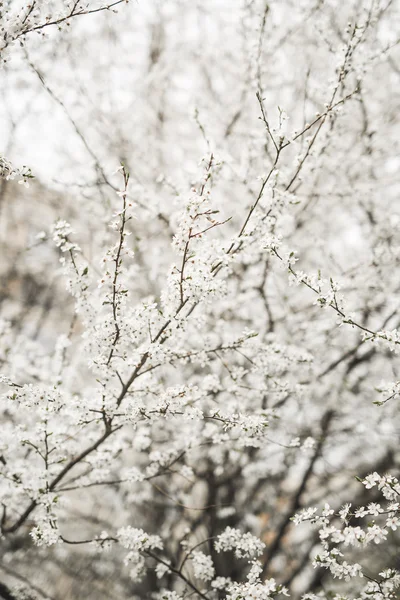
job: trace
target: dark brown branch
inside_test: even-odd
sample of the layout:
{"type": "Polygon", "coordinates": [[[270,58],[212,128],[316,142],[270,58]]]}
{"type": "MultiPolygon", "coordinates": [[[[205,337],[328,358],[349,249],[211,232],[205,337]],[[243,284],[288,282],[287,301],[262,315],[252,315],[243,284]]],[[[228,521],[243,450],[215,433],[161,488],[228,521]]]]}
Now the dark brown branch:
{"type": "Polygon", "coordinates": [[[321,433],[314,452],[307,469],[304,474],[301,482],[296,492],[292,497],[290,503],[289,508],[284,518],[272,543],[267,550],[263,565],[263,576],[266,576],[269,565],[271,561],[276,555],[280,548],[282,540],[287,530],[291,523],[291,519],[301,506],[301,502],[302,496],[305,491],[308,482],[313,472],[316,461],[320,458],[330,424],[335,414],[334,410],[328,410],[321,419],[321,433]]]}

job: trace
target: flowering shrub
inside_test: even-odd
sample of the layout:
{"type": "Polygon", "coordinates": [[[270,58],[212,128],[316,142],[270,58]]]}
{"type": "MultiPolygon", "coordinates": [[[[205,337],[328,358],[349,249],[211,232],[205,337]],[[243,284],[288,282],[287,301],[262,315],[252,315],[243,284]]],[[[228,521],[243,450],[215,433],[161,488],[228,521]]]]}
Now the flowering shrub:
{"type": "Polygon", "coordinates": [[[0,545],[0,596],[9,600],[34,598],[260,600],[289,597],[296,600],[394,600],[400,593],[400,568],[398,554],[400,521],[398,432],[400,211],[398,201],[399,7],[389,0],[295,0],[206,0],[201,3],[167,0],[154,3],[36,0],[0,3],[1,118],[5,133],[0,158],[0,545]]]}

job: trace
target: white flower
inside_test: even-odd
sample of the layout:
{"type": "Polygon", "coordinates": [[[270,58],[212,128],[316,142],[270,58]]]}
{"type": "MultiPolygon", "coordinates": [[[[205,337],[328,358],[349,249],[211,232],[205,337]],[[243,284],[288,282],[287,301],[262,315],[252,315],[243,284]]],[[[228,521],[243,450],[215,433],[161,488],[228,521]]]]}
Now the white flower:
{"type": "Polygon", "coordinates": [[[367,529],[366,535],[366,539],[367,543],[370,541],[372,541],[377,544],[379,544],[386,539],[388,531],[374,524],[367,529]]]}
{"type": "Polygon", "coordinates": [[[213,589],[222,590],[226,588],[232,584],[232,580],[229,578],[219,576],[219,577],[215,578],[211,583],[211,586],[213,589]]]}
{"type": "Polygon", "coordinates": [[[366,489],[369,489],[375,486],[381,479],[380,475],[378,473],[374,472],[366,477],[363,481],[364,486],[365,484],[366,489]]]}
{"type": "Polygon", "coordinates": [[[314,516],[317,511],[317,508],[313,507],[309,507],[311,508],[306,508],[301,510],[300,513],[296,513],[292,519],[293,522],[297,525],[304,521],[313,520],[318,519],[318,517],[314,516]]]}
{"type": "Polygon", "coordinates": [[[167,573],[170,571],[168,566],[162,563],[158,563],[156,566],[155,570],[157,578],[160,579],[167,573]]]}
{"type": "Polygon", "coordinates": [[[53,525],[47,521],[43,521],[32,529],[30,533],[34,543],[37,546],[50,546],[62,542],[59,532],[58,528],[54,523],[53,525]]]}
{"type": "Polygon", "coordinates": [[[394,517],[389,517],[386,521],[386,527],[388,527],[395,531],[400,527],[400,520],[398,517],[392,516],[394,517]]]}
{"type": "Polygon", "coordinates": [[[207,555],[200,551],[193,551],[190,556],[193,566],[195,576],[203,581],[207,581],[212,580],[215,574],[215,570],[211,556],[207,555]]]}
{"type": "Polygon", "coordinates": [[[340,509],[339,514],[341,520],[346,521],[349,515],[351,507],[351,504],[349,503],[347,504],[346,504],[340,509]]]}
{"type": "Polygon", "coordinates": [[[215,545],[216,552],[234,551],[236,557],[239,558],[245,557],[252,558],[259,556],[264,552],[265,544],[258,538],[249,533],[242,534],[238,529],[234,529],[228,526],[217,538],[215,545]]]}
{"type": "Polygon", "coordinates": [[[328,517],[334,514],[334,510],[332,509],[328,503],[326,503],[322,512],[322,516],[324,517],[328,517]]]}
{"type": "Polygon", "coordinates": [[[144,551],[157,548],[162,550],[163,546],[162,541],[160,537],[156,535],[149,535],[141,529],[137,529],[129,526],[128,527],[120,528],[117,533],[117,537],[122,546],[130,550],[144,551]]]}
{"type": "Polygon", "coordinates": [[[384,512],[382,506],[381,508],[380,504],[374,503],[370,503],[367,507],[368,510],[370,515],[377,516],[381,513],[384,512]]]}

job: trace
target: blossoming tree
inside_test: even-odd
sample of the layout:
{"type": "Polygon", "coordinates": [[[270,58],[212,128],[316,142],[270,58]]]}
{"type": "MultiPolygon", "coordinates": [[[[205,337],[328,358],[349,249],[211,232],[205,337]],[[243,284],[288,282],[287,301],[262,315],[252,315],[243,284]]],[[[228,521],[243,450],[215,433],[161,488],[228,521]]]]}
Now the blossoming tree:
{"type": "Polygon", "coordinates": [[[400,61],[398,29],[400,7],[391,0],[275,0],[112,2],[107,1],[0,2],[3,147],[0,159],[0,361],[1,367],[0,504],[0,597],[9,600],[45,598],[259,600],[288,597],[301,600],[393,600],[400,590],[399,535],[399,303],[400,237],[398,123],[400,61]]]}

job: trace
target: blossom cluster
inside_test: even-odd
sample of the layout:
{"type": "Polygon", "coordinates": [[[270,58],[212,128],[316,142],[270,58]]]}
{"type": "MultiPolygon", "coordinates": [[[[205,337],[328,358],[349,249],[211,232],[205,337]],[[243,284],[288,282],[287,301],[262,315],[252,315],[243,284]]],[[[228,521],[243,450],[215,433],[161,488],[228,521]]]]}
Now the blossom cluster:
{"type": "Polygon", "coordinates": [[[3,179],[7,181],[13,180],[17,177],[19,185],[24,185],[25,187],[29,187],[29,180],[33,178],[32,172],[29,167],[24,166],[21,168],[17,168],[8,160],[4,157],[0,155],[0,179],[3,179]]]}
{"type": "MultiPolygon", "coordinates": [[[[373,544],[379,545],[388,542],[389,532],[396,532],[400,525],[400,485],[397,479],[390,475],[381,475],[375,472],[366,476],[361,482],[367,490],[377,487],[386,501],[385,505],[375,502],[371,502],[367,505],[353,508],[351,503],[346,504],[336,513],[327,503],[319,515],[316,508],[307,508],[292,518],[297,525],[307,520],[318,527],[321,550],[314,558],[314,566],[328,569],[333,577],[349,582],[357,578],[368,580],[364,583],[351,584],[360,588],[360,598],[366,598],[372,596],[378,600],[391,599],[396,597],[396,591],[400,586],[400,573],[395,569],[387,569],[378,573],[376,577],[371,578],[366,568],[359,563],[346,559],[345,552],[350,547],[365,548],[373,544]]],[[[305,595],[303,600],[313,600],[314,595],[305,595]]]]}

